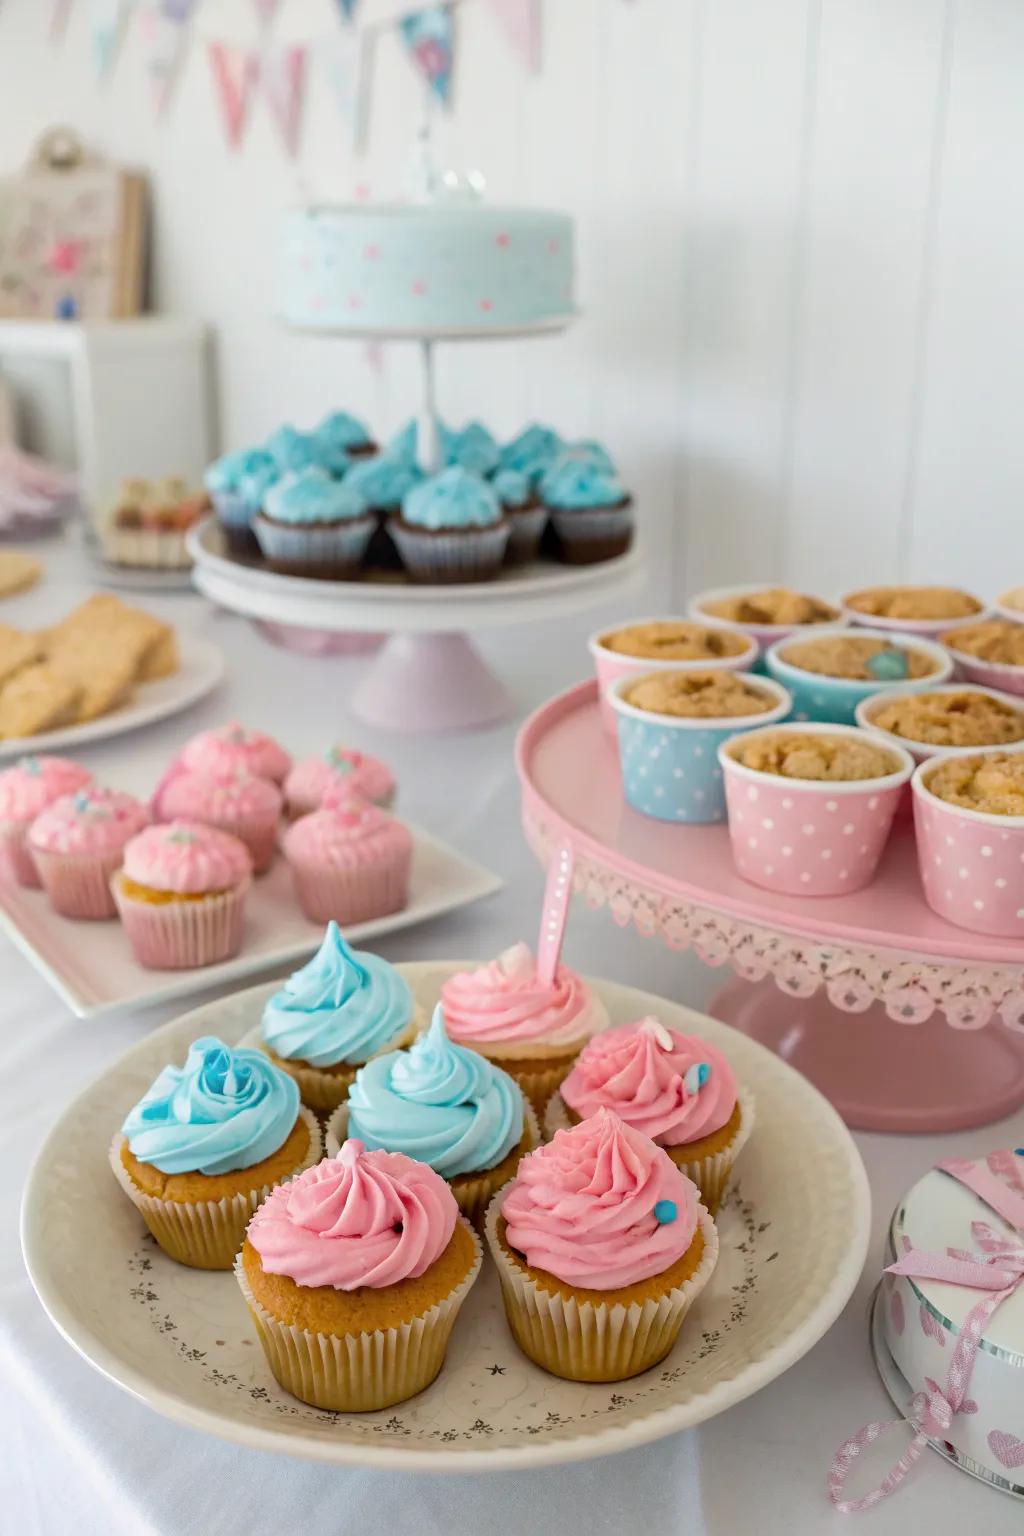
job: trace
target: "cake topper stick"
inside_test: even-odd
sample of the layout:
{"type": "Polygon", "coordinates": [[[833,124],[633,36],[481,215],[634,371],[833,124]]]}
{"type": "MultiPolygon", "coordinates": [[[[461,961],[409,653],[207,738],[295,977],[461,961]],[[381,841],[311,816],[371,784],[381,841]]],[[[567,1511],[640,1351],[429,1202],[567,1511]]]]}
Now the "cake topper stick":
{"type": "Polygon", "coordinates": [[[537,971],[540,982],[547,986],[553,984],[560,956],[572,887],[574,857],[571,844],[567,840],[556,847],[550,860],[544,895],[537,951],[537,971]]]}

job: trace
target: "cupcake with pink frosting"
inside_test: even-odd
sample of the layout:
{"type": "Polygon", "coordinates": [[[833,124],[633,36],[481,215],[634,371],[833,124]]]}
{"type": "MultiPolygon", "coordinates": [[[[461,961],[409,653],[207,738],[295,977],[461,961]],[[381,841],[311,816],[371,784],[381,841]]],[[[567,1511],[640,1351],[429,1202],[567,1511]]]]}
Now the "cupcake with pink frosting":
{"type": "Polygon", "coordinates": [[[185,820],[201,822],[239,838],[249,849],[255,874],[263,873],[269,866],[275,852],[283,800],[281,791],[272,780],[241,773],[219,776],[206,772],[184,770],[165,779],[153,797],[152,810],[157,821],[185,820]]]}
{"type": "Polygon", "coordinates": [[[259,731],[246,729],[235,720],[221,727],[199,733],[188,742],[182,750],[175,766],[219,776],[241,773],[268,779],[279,785],[283,783],[291,767],[291,757],[271,736],[259,731]]]}
{"type": "Polygon", "coordinates": [[[400,1153],[367,1150],[358,1139],[344,1142],[335,1158],[327,1158],[271,1192],[252,1218],[234,1270],[274,1377],[288,1393],[317,1408],[347,1412],[371,1412],[399,1403],[423,1390],[440,1372],[453,1323],[482,1265],[482,1245],[460,1214],[449,1186],[431,1168],[400,1153]]]}
{"type": "Polygon", "coordinates": [[[39,887],[40,879],[26,841],[28,829],[34,819],[56,799],[72,793],[90,783],[92,776],[84,767],[68,759],[54,756],[27,756],[0,773],[0,852],[3,856],[2,865],[19,884],[29,887],[39,887]]]}
{"type": "Polygon", "coordinates": [[[138,962],[149,969],[184,969],[204,966],[231,958],[241,947],[246,896],[252,881],[252,859],[242,840],[200,822],[178,820],[148,828],[130,841],[124,851],[123,867],[110,883],[117,909],[138,962]]]}
{"type": "Polygon", "coordinates": [[[517,1344],[532,1361],[558,1376],[577,1381],[618,1381],[638,1374],[661,1361],[673,1347],[687,1312],[711,1276],[719,1252],[715,1224],[701,1203],[698,1190],[660,1147],[605,1108],[570,1129],[561,1131],[521,1161],[515,1179],[495,1196],[487,1211],[485,1234],[498,1272],[506,1315],[517,1344]]]}
{"type": "Polygon", "coordinates": [[[121,865],[126,844],[149,822],[146,806],[129,794],[89,785],[53,801],[31,824],[25,840],[42,884],[53,907],[64,916],[79,919],[107,919],[117,915],[110,887],[110,879],[121,865]]]}
{"type": "Polygon", "coordinates": [[[747,1091],[739,1088],[728,1060],[705,1040],[670,1029],[653,1017],[609,1029],[590,1040],[547,1107],[544,1126],[549,1137],[603,1110],[611,1110],[627,1124],[655,1141],[697,1186],[705,1206],[713,1216],[718,1209],[734,1165],[754,1126],[754,1100],[747,1091]]]}
{"type": "Polygon", "coordinates": [[[284,792],[289,815],[294,818],[308,814],[338,800],[355,796],[372,802],[387,810],[393,804],[395,795],[395,780],[391,771],[380,759],[339,744],[331,747],[324,753],[302,759],[292,767],[284,783],[284,792]]]}
{"type": "Polygon", "coordinates": [[[495,1061],[516,1080],[542,1120],[548,1101],[591,1036],[608,1025],[608,1015],[602,1002],[579,975],[560,964],[550,985],[540,979],[534,957],[526,944],[518,942],[485,966],[452,975],[442,986],[441,997],[449,1038],[495,1061]]]}
{"type": "Polygon", "coordinates": [[[299,818],[285,831],[282,846],[293,873],[297,898],[307,918],[322,925],[334,919],[341,927],[371,920],[402,909],[407,905],[413,839],[406,825],[369,803],[352,799],[299,818]]]}

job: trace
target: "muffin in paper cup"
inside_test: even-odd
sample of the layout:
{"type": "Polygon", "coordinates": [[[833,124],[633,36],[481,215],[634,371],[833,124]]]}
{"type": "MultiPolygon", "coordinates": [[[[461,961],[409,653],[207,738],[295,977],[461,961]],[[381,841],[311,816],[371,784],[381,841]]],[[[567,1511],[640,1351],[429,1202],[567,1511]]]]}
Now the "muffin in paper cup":
{"type": "Polygon", "coordinates": [[[118,871],[111,880],[111,889],[116,908],[136,959],[147,969],[186,969],[203,967],[231,958],[239,952],[243,940],[246,898],[252,882],[248,877],[227,891],[157,903],[134,896],[122,872],[118,871]]]}
{"type": "Polygon", "coordinates": [[[425,1165],[399,1154],[367,1151],[358,1140],[348,1141],[338,1159],[327,1159],[273,1192],[254,1217],[234,1270],[273,1375],[284,1390],[314,1407],[341,1412],[369,1412],[388,1407],[421,1392],[439,1374],[457,1313],[480,1272],[482,1242],[457,1211],[449,1188],[425,1165]]]}
{"type": "Polygon", "coordinates": [[[549,511],[551,524],[562,560],[570,564],[588,564],[610,559],[625,552],[632,541],[634,523],[632,498],[618,478],[612,461],[601,446],[592,442],[565,446],[543,473],[539,487],[540,498],[549,511]]]}

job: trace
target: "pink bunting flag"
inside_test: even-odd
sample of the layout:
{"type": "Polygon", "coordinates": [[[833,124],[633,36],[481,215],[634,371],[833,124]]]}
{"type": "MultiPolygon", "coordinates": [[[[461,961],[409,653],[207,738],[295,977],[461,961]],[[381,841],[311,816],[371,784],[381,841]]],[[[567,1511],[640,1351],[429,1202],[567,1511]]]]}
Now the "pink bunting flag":
{"type": "Polygon", "coordinates": [[[367,35],[348,28],[340,29],[318,41],[316,58],[343,120],[352,143],[359,147],[365,118],[365,101],[364,90],[368,80],[365,69],[365,50],[372,45],[367,35]]]}
{"type": "Polygon", "coordinates": [[[51,43],[56,43],[62,39],[66,30],[71,8],[71,0],[51,0],[50,12],[49,35],[51,43]]]}
{"type": "Polygon", "coordinates": [[[540,0],[490,0],[490,6],[500,23],[512,47],[519,53],[530,72],[535,73],[540,70],[540,47],[541,29],[540,0]]]}
{"type": "Polygon", "coordinates": [[[253,91],[259,77],[259,62],[252,50],[222,42],[210,41],[208,53],[216,97],[220,108],[226,138],[230,147],[238,148],[243,134],[253,91]]]}
{"type": "Polygon", "coordinates": [[[280,0],[251,0],[256,11],[261,27],[268,28],[272,25],[279,7],[280,0]]]}
{"type": "Polygon", "coordinates": [[[279,130],[288,155],[294,158],[298,148],[306,76],[307,50],[305,46],[288,45],[277,49],[268,49],[264,55],[262,73],[263,85],[270,110],[279,130]]]}
{"type": "Polygon", "coordinates": [[[148,6],[142,13],[140,30],[144,53],[145,69],[152,89],[155,111],[161,116],[167,108],[180,72],[185,50],[187,13],[169,10],[166,4],[148,6]]]}

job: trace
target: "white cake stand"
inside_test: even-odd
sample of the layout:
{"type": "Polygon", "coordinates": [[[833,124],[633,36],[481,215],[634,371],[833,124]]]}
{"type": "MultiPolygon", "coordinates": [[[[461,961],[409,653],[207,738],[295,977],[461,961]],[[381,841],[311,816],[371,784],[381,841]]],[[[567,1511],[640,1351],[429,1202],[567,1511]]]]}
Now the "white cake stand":
{"type": "Polygon", "coordinates": [[[193,580],[201,592],[220,606],[242,614],[262,626],[284,626],[311,634],[311,651],[318,637],[354,632],[389,635],[352,696],[352,706],[362,719],[376,726],[410,732],[461,730],[491,724],[511,713],[512,702],[505,687],[476,650],[468,635],[484,629],[532,623],[574,614],[629,591],[640,582],[643,566],[639,548],[600,564],[577,567],[543,563],[512,569],[490,582],[435,587],[414,585],[402,580],[325,581],[283,575],[227,558],[217,521],[211,517],[189,532],[188,547],[194,561],[193,580]]]}

